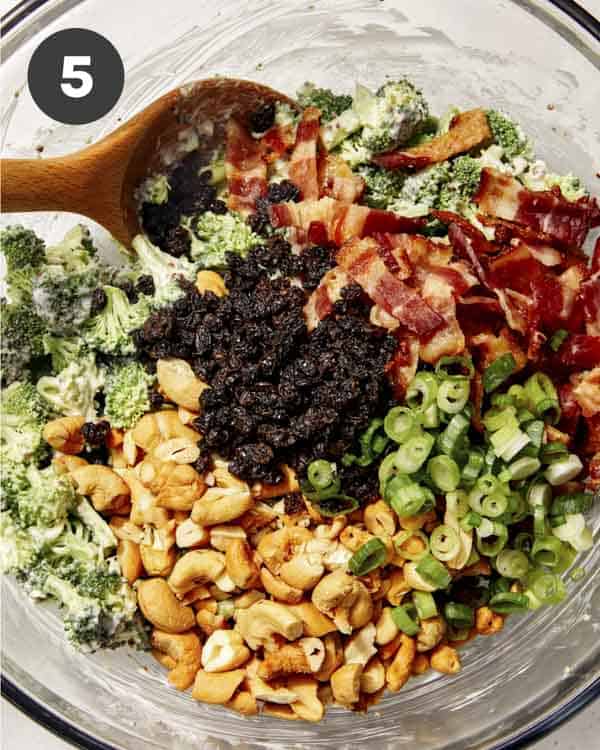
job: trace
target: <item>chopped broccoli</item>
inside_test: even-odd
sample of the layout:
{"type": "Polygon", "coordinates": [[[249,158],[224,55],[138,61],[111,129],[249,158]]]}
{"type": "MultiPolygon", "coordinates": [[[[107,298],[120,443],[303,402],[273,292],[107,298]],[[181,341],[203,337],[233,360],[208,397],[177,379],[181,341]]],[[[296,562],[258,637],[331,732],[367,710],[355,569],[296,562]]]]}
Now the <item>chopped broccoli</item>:
{"type": "Polygon", "coordinates": [[[436,207],[442,187],[449,181],[451,172],[448,163],[443,162],[431,166],[407,177],[397,198],[390,203],[389,209],[401,215],[408,216],[422,216],[428,214],[432,208],[436,207]]]}
{"type": "Polygon", "coordinates": [[[162,204],[166,203],[169,197],[170,185],[165,174],[153,174],[144,181],[139,189],[137,197],[141,203],[162,204]]]}
{"type": "Polygon", "coordinates": [[[365,166],[358,170],[365,181],[365,194],[364,199],[366,204],[374,208],[386,209],[393,200],[397,199],[402,189],[406,176],[401,171],[395,170],[388,170],[372,166],[365,166]]]}
{"type": "Polygon", "coordinates": [[[94,268],[97,252],[93,244],[89,228],[82,224],[78,224],[67,232],[61,242],[46,248],[46,264],[54,266],[61,266],[66,274],[79,273],[94,268]]]}
{"type": "MultiPolygon", "coordinates": [[[[117,545],[117,540],[112,530],[109,525],[96,511],[87,499],[80,497],[79,502],[74,511],[75,516],[82,522],[83,527],[77,525],[76,529],[80,539],[85,536],[88,542],[92,542],[101,550],[106,554],[114,550],[117,545]]],[[[89,558],[90,553],[86,554],[89,558]]]]}
{"type": "Polygon", "coordinates": [[[141,297],[137,303],[131,304],[122,290],[116,287],[106,286],[103,287],[107,300],[106,307],[98,314],[89,320],[84,332],[84,339],[92,348],[106,354],[121,355],[132,354],[135,349],[130,333],[142,325],[150,313],[150,305],[145,297],[141,297]]]}
{"type": "Polygon", "coordinates": [[[38,462],[47,456],[48,448],[42,436],[43,429],[45,424],[51,416],[50,407],[38,393],[34,385],[28,382],[14,382],[0,393],[0,458],[18,463],[38,462]]]}
{"type": "Polygon", "coordinates": [[[45,400],[49,402],[56,413],[65,416],[82,416],[89,420],[93,419],[96,415],[97,406],[95,400],[97,394],[103,387],[105,376],[103,371],[97,367],[94,354],[90,353],[71,362],[55,376],[43,376],[37,381],[36,388],[45,400]]]}
{"type": "Polygon", "coordinates": [[[132,427],[145,412],[150,410],[150,406],[148,390],[154,381],[154,377],[148,374],[142,365],[135,361],[131,361],[112,370],[107,378],[105,389],[105,415],[113,427],[128,429],[132,427]]]}
{"type": "Polygon", "coordinates": [[[92,295],[98,284],[97,270],[88,270],[70,273],[65,271],[61,266],[53,265],[44,268],[34,281],[33,288],[33,300],[36,312],[45,322],[51,332],[57,335],[70,336],[77,333],[90,316],[92,304],[92,295]]]}
{"type": "Polygon", "coordinates": [[[44,354],[50,355],[51,359],[53,372],[58,373],[65,369],[70,364],[77,361],[84,356],[87,348],[85,341],[79,337],[60,337],[49,334],[44,334],[42,341],[44,354]]]}
{"type": "Polygon", "coordinates": [[[280,127],[295,126],[298,120],[298,113],[288,104],[284,102],[278,101],[275,106],[275,124],[280,127]]]}
{"type": "Polygon", "coordinates": [[[155,291],[154,297],[148,301],[151,305],[156,306],[169,303],[182,296],[183,290],[178,282],[181,279],[189,281],[195,280],[197,265],[182,257],[176,258],[162,251],[148,240],[145,236],[140,234],[134,238],[132,245],[137,255],[136,267],[141,275],[151,275],[154,281],[155,291]]]}
{"type": "Polygon", "coordinates": [[[453,211],[463,214],[477,189],[480,181],[482,166],[478,160],[469,156],[460,156],[450,163],[449,181],[441,185],[437,208],[453,211]]]}
{"type": "Polygon", "coordinates": [[[33,359],[40,357],[44,354],[43,343],[43,336],[46,331],[45,323],[34,311],[30,305],[16,303],[10,304],[2,302],[0,306],[1,329],[0,346],[0,355],[2,375],[2,383],[9,384],[18,380],[26,380],[29,376],[29,369],[33,359]]]}
{"type": "Polygon", "coordinates": [[[311,106],[318,108],[321,113],[321,123],[330,121],[352,106],[352,96],[344,94],[335,94],[329,89],[316,87],[315,83],[307,82],[297,91],[297,100],[301,107],[305,108],[311,106]]]}
{"type": "Polygon", "coordinates": [[[58,475],[52,466],[40,470],[34,466],[29,466],[26,471],[27,485],[16,497],[12,512],[18,526],[22,528],[38,527],[51,528],[64,527],[69,513],[73,511],[77,504],[77,496],[70,480],[65,476],[58,475]]]}
{"type": "Polygon", "coordinates": [[[26,268],[35,269],[40,267],[45,261],[45,243],[31,230],[19,225],[7,226],[0,233],[0,251],[5,255],[8,273],[26,268]]]}
{"type": "Polygon", "coordinates": [[[372,151],[365,146],[359,133],[355,134],[344,140],[336,151],[339,156],[345,160],[352,169],[369,163],[373,155],[372,151]]]}
{"type": "Polygon", "coordinates": [[[528,168],[520,177],[523,182],[529,189],[538,191],[543,190],[547,190],[555,186],[559,187],[564,198],[570,201],[575,201],[587,195],[587,190],[578,177],[571,173],[568,173],[564,175],[548,172],[545,162],[538,160],[531,163],[528,168]]]}
{"type": "Polygon", "coordinates": [[[33,539],[28,532],[15,525],[12,514],[4,508],[0,514],[0,573],[13,573],[30,568],[36,560],[38,552],[37,546],[33,539]]]}
{"type": "Polygon", "coordinates": [[[517,157],[521,157],[527,160],[533,159],[533,148],[531,143],[524,133],[519,125],[505,115],[495,110],[487,110],[488,122],[494,138],[495,143],[502,147],[505,156],[509,161],[517,157]]]}
{"type": "Polygon", "coordinates": [[[215,214],[209,211],[190,220],[185,225],[192,239],[191,257],[199,263],[201,267],[226,267],[226,252],[233,252],[245,258],[250,249],[262,241],[260,237],[253,232],[241,215],[230,212],[223,214],[215,214]]]}

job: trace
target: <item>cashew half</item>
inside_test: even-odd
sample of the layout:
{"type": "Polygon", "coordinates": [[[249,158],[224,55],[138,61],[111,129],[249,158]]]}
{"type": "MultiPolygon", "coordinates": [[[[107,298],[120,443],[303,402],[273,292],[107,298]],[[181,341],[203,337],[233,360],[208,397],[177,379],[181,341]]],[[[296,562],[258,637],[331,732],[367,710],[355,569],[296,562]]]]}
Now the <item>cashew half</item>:
{"type": "Polygon", "coordinates": [[[265,590],[276,600],[291,604],[297,604],[302,600],[303,594],[302,590],[288,585],[280,578],[272,574],[266,567],[262,567],[260,571],[260,580],[265,590]]]}
{"type": "Polygon", "coordinates": [[[199,637],[193,633],[179,634],[174,634],[155,629],[152,635],[151,643],[154,649],[170,657],[175,663],[168,675],[169,683],[179,690],[183,691],[188,689],[192,684],[201,665],[201,649],[199,637]]]}
{"type": "Polygon", "coordinates": [[[194,443],[200,440],[200,434],[194,430],[182,424],[175,410],[164,410],[159,412],[145,414],[136,424],[132,431],[133,438],[136,445],[143,449],[146,453],[150,453],[161,443],[172,438],[183,437],[194,443]]]}
{"type": "Polygon", "coordinates": [[[222,553],[212,550],[193,550],[184,554],[177,562],[169,578],[169,586],[176,595],[183,595],[196,586],[210,581],[216,582],[225,570],[225,557],[222,553]]]}
{"type": "Polygon", "coordinates": [[[389,690],[394,691],[400,690],[410,677],[412,668],[416,653],[416,647],[414,639],[402,633],[400,636],[400,646],[396,653],[392,662],[387,669],[386,674],[386,680],[389,690]]]}
{"type": "Polygon", "coordinates": [[[82,434],[81,429],[85,422],[85,418],[81,416],[70,416],[66,417],[61,417],[50,421],[44,426],[43,433],[44,440],[51,445],[54,449],[66,454],[77,454],[81,452],[85,445],[85,440],[82,434]]]}
{"type": "Polygon", "coordinates": [[[250,648],[255,650],[262,646],[269,645],[272,641],[274,634],[279,634],[287,640],[295,640],[302,635],[303,625],[302,620],[297,615],[284,605],[273,601],[262,600],[243,610],[239,610],[237,618],[237,628],[250,648]]]}
{"type": "Polygon", "coordinates": [[[317,722],[323,718],[324,714],[324,707],[318,695],[318,683],[314,678],[303,676],[294,676],[287,679],[287,685],[297,696],[297,700],[292,703],[291,707],[294,713],[300,718],[306,721],[317,722]]]}
{"type": "Polygon", "coordinates": [[[322,665],[320,669],[315,675],[318,680],[322,682],[329,682],[331,675],[343,664],[343,650],[340,636],[338,632],[334,632],[326,635],[323,639],[323,643],[325,652],[325,657],[322,665]]]}
{"type": "Polygon", "coordinates": [[[392,617],[392,607],[384,607],[378,620],[376,626],[376,643],[379,645],[384,645],[391,642],[398,634],[399,630],[392,617]]]}
{"type": "Polygon", "coordinates": [[[337,628],[333,620],[321,613],[312,602],[302,602],[295,605],[289,605],[289,609],[300,617],[303,622],[305,636],[312,636],[320,638],[329,633],[337,632],[337,628]]]}
{"type": "Polygon", "coordinates": [[[258,669],[258,676],[262,679],[269,681],[289,674],[309,674],[318,672],[322,667],[325,657],[325,649],[323,643],[318,638],[300,638],[297,642],[284,645],[275,651],[268,653],[258,669]]]}
{"type": "Polygon", "coordinates": [[[460,658],[456,649],[448,645],[439,645],[430,653],[430,664],[432,669],[444,674],[456,674],[461,668],[460,658]]]}
{"type": "Polygon", "coordinates": [[[245,539],[233,539],[228,545],[225,554],[226,571],[237,587],[243,589],[253,588],[257,584],[259,577],[259,570],[254,560],[252,549],[245,539]]]}
{"type": "Polygon", "coordinates": [[[365,667],[360,678],[360,691],[369,694],[373,694],[382,689],[385,684],[385,668],[379,657],[373,657],[365,667]]]}
{"type": "Polygon", "coordinates": [[[209,673],[230,671],[244,664],[250,659],[251,653],[238,632],[230,630],[218,630],[209,636],[202,649],[201,662],[205,671],[209,673]]]}
{"type": "Polygon", "coordinates": [[[369,623],[363,627],[349,638],[344,649],[344,660],[346,664],[355,663],[364,666],[369,662],[369,660],[378,652],[374,645],[376,630],[374,623],[369,623]]]}
{"type": "Polygon", "coordinates": [[[176,526],[176,543],[179,548],[184,549],[200,547],[205,547],[209,545],[210,537],[209,530],[197,524],[189,518],[176,526]]]}
{"type": "Polygon", "coordinates": [[[118,541],[117,552],[117,558],[120,565],[123,577],[132,585],[142,575],[144,568],[141,557],[139,544],[129,540],[122,539],[118,541]]]}
{"type": "Polygon", "coordinates": [[[446,623],[441,617],[438,616],[427,619],[421,620],[419,630],[417,634],[417,652],[423,652],[428,651],[436,646],[440,643],[446,632],[446,623]]]}
{"type": "Polygon", "coordinates": [[[129,507],[130,489],[120,476],[107,466],[92,464],[77,469],[70,474],[78,492],[84,495],[89,496],[95,509],[100,512],[122,513],[129,507]]]}
{"type": "Polygon", "coordinates": [[[287,584],[301,590],[306,591],[314,588],[324,574],[325,569],[322,563],[318,561],[312,561],[308,554],[298,554],[282,564],[280,568],[279,575],[287,584]]]}
{"type": "Polygon", "coordinates": [[[396,522],[395,515],[388,504],[381,500],[366,506],[364,513],[364,522],[368,531],[378,537],[393,536],[396,529],[396,522]]]}
{"type": "Polygon", "coordinates": [[[208,673],[200,669],[196,676],[192,696],[195,700],[211,704],[217,704],[221,705],[226,704],[231,700],[234,694],[246,677],[246,673],[244,669],[239,669],[228,672],[218,673],[208,673]]]}
{"type": "Polygon", "coordinates": [[[161,461],[154,457],[147,456],[137,469],[140,480],[156,498],[156,505],[175,511],[190,511],[195,501],[201,497],[205,490],[205,484],[201,476],[193,467],[186,464],[178,464],[172,461],[161,461]]]}
{"type": "Polygon", "coordinates": [[[201,393],[209,386],[203,381],[197,377],[188,362],[183,359],[160,359],[157,363],[157,379],[161,390],[170,401],[191,411],[200,412],[199,400],[201,393]]]}
{"type": "Polygon", "coordinates": [[[300,551],[302,547],[312,540],[312,533],[307,529],[300,527],[285,527],[274,532],[267,533],[261,538],[257,548],[257,552],[273,575],[278,575],[282,565],[300,551]]]}
{"type": "Polygon", "coordinates": [[[68,474],[77,469],[88,465],[89,462],[79,456],[66,454],[58,454],[53,457],[52,464],[57,474],[68,474]]]}
{"type": "Polygon", "coordinates": [[[200,499],[194,503],[191,516],[194,521],[203,526],[210,526],[227,523],[238,518],[252,508],[255,502],[246,485],[246,489],[217,487],[209,488],[200,499]]]}
{"type": "Polygon", "coordinates": [[[197,273],[195,285],[200,293],[211,292],[217,296],[222,297],[226,295],[227,291],[223,277],[215,271],[206,270],[202,270],[197,273]]]}
{"type": "Polygon", "coordinates": [[[196,623],[194,613],[191,607],[182,605],[170,589],[165,579],[161,578],[152,578],[139,581],[137,585],[138,603],[144,616],[157,628],[168,633],[183,633],[193,628],[196,623]]]}
{"type": "Polygon", "coordinates": [[[331,676],[331,687],[333,692],[333,696],[336,702],[344,706],[350,706],[358,701],[360,696],[360,681],[363,670],[362,664],[346,664],[334,672],[331,676]]]}

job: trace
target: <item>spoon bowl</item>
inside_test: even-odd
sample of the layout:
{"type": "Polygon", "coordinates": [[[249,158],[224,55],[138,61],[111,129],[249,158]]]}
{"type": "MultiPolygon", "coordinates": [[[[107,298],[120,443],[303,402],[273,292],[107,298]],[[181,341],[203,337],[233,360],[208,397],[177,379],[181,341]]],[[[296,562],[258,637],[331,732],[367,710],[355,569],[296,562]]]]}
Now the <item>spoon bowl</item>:
{"type": "Polygon", "coordinates": [[[168,92],[100,141],[70,155],[50,158],[0,160],[3,212],[54,211],[68,211],[83,214],[105,227],[119,242],[127,246],[140,230],[135,191],[146,176],[163,170],[192,148],[197,148],[209,157],[224,140],[225,124],[232,117],[244,119],[259,106],[274,101],[283,101],[295,107],[293,100],[271,88],[251,81],[218,77],[190,83],[168,92]]]}

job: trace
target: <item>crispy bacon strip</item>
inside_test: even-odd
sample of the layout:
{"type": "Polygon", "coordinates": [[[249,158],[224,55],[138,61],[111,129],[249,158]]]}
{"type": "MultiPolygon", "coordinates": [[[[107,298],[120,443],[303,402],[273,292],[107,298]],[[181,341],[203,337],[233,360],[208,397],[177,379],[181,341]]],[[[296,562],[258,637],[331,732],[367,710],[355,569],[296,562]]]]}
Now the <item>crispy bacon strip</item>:
{"type": "Polygon", "coordinates": [[[367,238],[360,240],[356,239],[346,242],[336,255],[338,263],[363,289],[373,301],[419,336],[429,335],[444,324],[444,318],[433,310],[419,295],[415,290],[410,288],[388,270],[379,253],[379,246],[375,240],[367,238]]]}
{"type": "Polygon", "coordinates": [[[456,291],[454,285],[456,279],[449,280],[446,274],[450,269],[442,268],[438,270],[433,270],[429,273],[422,287],[422,298],[444,318],[444,325],[427,338],[421,342],[420,356],[422,360],[430,364],[434,364],[443,356],[454,356],[464,351],[465,345],[465,337],[456,318],[456,291]]]}
{"type": "Polygon", "coordinates": [[[593,336],[582,334],[575,334],[569,336],[558,350],[552,359],[552,363],[556,368],[571,370],[585,370],[597,367],[600,362],[600,336],[593,336]]]}
{"type": "Polygon", "coordinates": [[[573,396],[580,407],[584,417],[591,417],[600,413],[600,365],[591,370],[580,374],[571,376],[571,380],[574,385],[573,390],[573,396]]]}
{"type": "Polygon", "coordinates": [[[425,144],[404,150],[400,150],[378,155],[373,158],[374,162],[387,169],[420,169],[432,164],[444,161],[452,157],[470,150],[491,139],[492,135],[485,112],[482,108],[459,113],[453,120],[448,132],[433,139],[425,144]]]}
{"type": "Polygon", "coordinates": [[[600,271],[590,279],[581,285],[581,295],[586,331],[587,334],[593,336],[600,336],[600,271]]]}
{"type": "Polygon", "coordinates": [[[334,309],[335,302],[341,298],[343,288],[347,286],[351,283],[351,278],[339,267],[335,267],[327,272],[322,278],[317,288],[311,294],[304,308],[304,313],[309,333],[318,326],[319,322],[332,313],[334,309]]]}
{"type": "Polygon", "coordinates": [[[581,415],[581,409],[573,394],[573,385],[568,382],[560,384],[557,390],[558,392],[561,414],[560,420],[557,426],[561,431],[574,436],[577,430],[581,415]]]}
{"type": "Polygon", "coordinates": [[[436,242],[424,236],[402,233],[398,234],[382,233],[375,233],[374,237],[383,249],[389,259],[388,265],[393,272],[405,274],[404,278],[408,278],[413,273],[419,278],[424,278],[429,268],[437,268],[448,265],[452,257],[452,249],[448,244],[436,242]],[[397,267],[397,272],[392,266],[394,261],[397,267]]]}
{"type": "Polygon", "coordinates": [[[479,187],[473,199],[482,211],[486,214],[522,224],[538,232],[542,232],[551,237],[553,241],[580,249],[590,229],[600,224],[600,207],[594,198],[585,197],[573,202],[565,199],[558,188],[547,191],[532,191],[525,188],[514,178],[489,168],[483,168],[479,187]]]}
{"type": "Polygon", "coordinates": [[[586,433],[586,438],[582,448],[584,454],[589,455],[600,453],[600,414],[599,414],[585,420],[586,433]]]}
{"type": "Polygon", "coordinates": [[[326,197],[316,201],[302,201],[298,203],[285,203],[271,205],[269,209],[271,222],[274,228],[291,226],[308,231],[313,223],[321,223],[327,231],[327,240],[337,245],[341,245],[349,239],[371,236],[377,232],[392,233],[418,231],[424,224],[424,219],[402,217],[390,212],[353,204],[349,204],[326,197]]]}
{"type": "Polygon", "coordinates": [[[591,273],[594,274],[600,272],[600,236],[596,239],[591,265],[591,273]]]}
{"type": "Polygon", "coordinates": [[[319,134],[320,111],[313,107],[308,107],[304,111],[296,132],[296,142],[289,163],[289,179],[300,189],[303,200],[317,200],[319,196],[319,185],[317,167],[317,150],[319,134]]]}
{"type": "Polygon", "coordinates": [[[259,141],[264,160],[269,164],[284,156],[284,154],[294,146],[295,142],[295,129],[293,125],[275,125],[263,134],[259,141]]]}
{"type": "Polygon", "coordinates": [[[234,119],[230,119],[227,124],[226,133],[225,169],[228,185],[228,208],[246,214],[254,210],[256,199],[265,195],[267,191],[267,166],[262,157],[262,151],[259,141],[251,137],[244,127],[234,119]]]}
{"type": "Polygon", "coordinates": [[[399,400],[404,398],[408,386],[416,374],[419,360],[419,349],[420,345],[417,337],[411,334],[405,332],[398,335],[398,347],[393,357],[386,366],[386,373],[392,385],[394,397],[399,400]]]}
{"type": "Polygon", "coordinates": [[[586,488],[592,492],[600,489],[600,452],[595,454],[589,462],[588,467],[588,477],[586,481],[586,488]]]}
{"type": "Polygon", "coordinates": [[[474,295],[460,298],[457,302],[457,319],[464,333],[469,337],[473,336],[479,333],[497,331],[504,323],[504,316],[503,311],[497,298],[478,295],[474,295]]]}
{"type": "Polygon", "coordinates": [[[321,197],[327,196],[343,202],[354,203],[360,199],[364,191],[365,183],[363,178],[355,174],[344,160],[337,155],[324,153],[319,157],[318,170],[318,177],[321,197]]]}

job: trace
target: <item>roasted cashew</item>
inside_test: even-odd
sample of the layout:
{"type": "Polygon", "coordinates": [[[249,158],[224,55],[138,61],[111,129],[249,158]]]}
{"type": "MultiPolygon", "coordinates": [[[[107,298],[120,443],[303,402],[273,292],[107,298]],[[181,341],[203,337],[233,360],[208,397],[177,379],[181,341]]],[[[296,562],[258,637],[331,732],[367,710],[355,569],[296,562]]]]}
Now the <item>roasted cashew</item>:
{"type": "Polygon", "coordinates": [[[248,608],[257,602],[266,598],[265,593],[256,589],[252,589],[234,598],[234,606],[235,610],[248,608]]]}
{"type": "Polygon", "coordinates": [[[258,669],[258,676],[262,679],[267,681],[291,674],[310,674],[318,672],[322,667],[325,657],[325,649],[323,643],[318,638],[302,638],[292,644],[284,644],[281,648],[267,654],[258,669]]]}
{"type": "Polygon", "coordinates": [[[396,653],[392,662],[388,667],[386,671],[386,680],[388,689],[395,692],[401,689],[411,676],[412,665],[414,661],[416,653],[416,647],[414,639],[403,633],[400,633],[400,646],[396,653]]]}
{"type": "Polygon", "coordinates": [[[302,589],[295,588],[287,584],[279,577],[272,574],[265,566],[260,569],[260,580],[264,589],[276,600],[291,604],[297,604],[302,600],[303,594],[302,589]]]}
{"type": "Polygon", "coordinates": [[[373,657],[365,667],[361,675],[360,682],[360,691],[369,694],[373,694],[382,689],[385,684],[385,668],[379,657],[373,657]]]}
{"type": "Polygon", "coordinates": [[[82,467],[71,472],[70,476],[80,494],[89,496],[94,507],[97,511],[107,513],[123,513],[129,508],[130,498],[130,489],[120,476],[107,466],[93,464],[82,467]]]}
{"type": "Polygon", "coordinates": [[[441,617],[437,616],[421,620],[419,630],[416,637],[417,641],[417,652],[422,652],[429,651],[440,643],[446,632],[446,623],[441,617]]]}
{"type": "Polygon", "coordinates": [[[272,643],[273,636],[277,634],[282,636],[289,641],[295,640],[302,635],[303,627],[302,620],[293,612],[284,605],[273,601],[262,600],[245,609],[239,610],[237,616],[237,628],[250,648],[255,650],[262,646],[266,646],[272,643]]]}
{"type": "Polygon", "coordinates": [[[196,623],[194,613],[191,607],[182,605],[170,589],[165,579],[161,578],[152,578],[139,581],[137,585],[138,603],[144,616],[157,628],[168,633],[183,633],[193,628],[196,623]]]}
{"type": "MultiPolygon", "coordinates": [[[[287,705],[265,702],[262,707],[261,714],[264,715],[279,719],[288,720],[299,720],[299,716],[292,710],[291,705],[287,705]]],[[[291,696],[296,694],[290,691],[291,696]]]]}
{"type": "Polygon", "coordinates": [[[185,464],[178,464],[171,461],[161,461],[154,457],[147,456],[137,469],[140,480],[156,498],[156,505],[175,511],[190,511],[195,501],[201,497],[205,490],[205,483],[201,476],[192,466],[185,464]]]}
{"type": "Polygon", "coordinates": [[[323,577],[314,589],[312,593],[312,602],[322,613],[327,614],[332,613],[338,608],[344,608],[348,609],[353,605],[357,598],[358,592],[357,580],[340,569],[338,569],[323,577]]]}
{"type": "Polygon", "coordinates": [[[225,553],[229,545],[235,540],[246,540],[247,536],[246,532],[241,526],[230,524],[224,524],[210,527],[209,531],[211,547],[225,553]]]}
{"type": "Polygon", "coordinates": [[[209,488],[193,505],[191,516],[194,521],[203,526],[210,526],[228,523],[238,518],[252,508],[255,502],[247,485],[245,489],[217,487],[209,488]]]}
{"type": "Polygon", "coordinates": [[[458,653],[456,649],[448,645],[439,645],[430,653],[430,667],[443,674],[454,674],[460,671],[461,665],[458,653]]]}
{"type": "Polygon", "coordinates": [[[324,565],[319,561],[313,561],[309,554],[302,553],[294,556],[289,560],[282,564],[279,571],[279,576],[289,585],[301,590],[306,591],[314,588],[322,577],[325,571],[324,565]]]}
{"type": "Polygon", "coordinates": [[[276,531],[265,534],[260,540],[257,546],[257,552],[271,572],[275,575],[279,574],[282,565],[301,549],[302,545],[307,544],[312,538],[312,533],[307,529],[300,527],[285,527],[276,531]]]}
{"type": "MultiPolygon", "coordinates": [[[[362,582],[357,581],[358,588],[358,592],[356,600],[348,612],[348,621],[351,628],[354,629],[361,628],[365,625],[372,619],[373,611],[373,602],[369,593],[362,582]]],[[[335,622],[337,614],[333,617],[335,622]]]]}
{"type": "Polygon", "coordinates": [[[158,549],[150,545],[143,544],[139,546],[139,550],[144,570],[148,576],[158,576],[166,579],[171,573],[177,560],[177,552],[175,548],[165,549],[158,549]]]}
{"type": "Polygon", "coordinates": [[[197,442],[201,437],[198,432],[182,424],[175,410],[164,410],[158,412],[145,414],[137,423],[131,432],[136,445],[143,449],[147,453],[151,453],[160,443],[173,438],[183,437],[192,442],[197,442]]]}
{"type": "Polygon", "coordinates": [[[157,378],[160,389],[170,401],[191,411],[200,412],[199,398],[202,392],[208,388],[207,384],[196,376],[189,363],[181,359],[170,358],[157,360],[157,378]]]}
{"type": "Polygon", "coordinates": [[[197,673],[194,684],[192,696],[195,700],[206,703],[223,705],[228,703],[232,698],[234,694],[246,677],[246,673],[244,669],[239,669],[228,672],[218,673],[208,673],[201,669],[197,673]]]}
{"type": "Polygon", "coordinates": [[[377,652],[377,650],[374,645],[376,630],[374,623],[370,622],[352,635],[348,640],[344,648],[344,660],[346,664],[355,663],[365,666],[369,661],[377,652]]]}
{"type": "Polygon", "coordinates": [[[81,416],[70,416],[68,417],[61,417],[50,421],[44,426],[43,433],[43,437],[46,442],[50,444],[52,448],[66,454],[77,454],[81,452],[85,445],[85,440],[82,434],[81,429],[85,422],[85,418],[81,416]]]}
{"type": "Polygon", "coordinates": [[[204,670],[209,673],[218,672],[226,672],[241,666],[250,659],[251,653],[245,644],[242,637],[238,632],[231,630],[218,630],[209,636],[202,649],[201,663],[204,670]]]}
{"type": "Polygon", "coordinates": [[[475,613],[475,628],[477,633],[481,635],[492,635],[502,630],[504,625],[504,618],[502,615],[494,613],[489,607],[483,606],[477,609],[475,613]]]}
{"type": "Polygon", "coordinates": [[[358,701],[360,696],[360,681],[363,670],[362,664],[345,664],[334,672],[331,676],[330,680],[334,698],[337,703],[343,706],[350,706],[358,701]]]}
{"type": "Polygon", "coordinates": [[[356,552],[359,548],[369,541],[374,538],[374,535],[362,527],[355,525],[347,525],[340,534],[340,542],[348,549],[352,552],[356,552]]]}
{"type": "Polygon", "coordinates": [[[141,557],[139,544],[130,540],[120,539],[117,546],[117,559],[120,565],[122,575],[131,585],[142,575],[144,568],[141,557]]]}
{"type": "Polygon", "coordinates": [[[201,647],[199,637],[193,633],[174,634],[155,629],[152,635],[151,643],[153,648],[171,658],[175,664],[171,669],[168,676],[169,683],[179,690],[183,691],[188,689],[193,683],[201,664],[201,647]]]}
{"type": "Polygon", "coordinates": [[[129,519],[119,516],[113,516],[110,520],[110,527],[117,539],[122,540],[131,541],[137,544],[140,544],[143,538],[144,531],[141,527],[136,525],[129,519]]]}
{"type": "Polygon", "coordinates": [[[343,663],[343,650],[340,636],[337,631],[328,634],[324,636],[323,641],[325,655],[323,663],[320,669],[315,675],[318,680],[322,682],[328,682],[331,676],[343,663]]]}
{"type": "Polygon", "coordinates": [[[210,536],[208,529],[197,524],[189,518],[176,526],[176,543],[179,548],[185,549],[209,546],[210,536]]]}
{"type": "Polygon", "coordinates": [[[333,620],[321,613],[313,603],[305,601],[295,605],[289,605],[289,609],[298,615],[303,622],[305,636],[311,636],[320,638],[329,633],[337,632],[337,628],[333,620]]]}
{"type": "Polygon", "coordinates": [[[422,653],[417,653],[413,662],[412,667],[412,674],[419,675],[425,673],[430,667],[430,662],[428,654],[422,653]]]}
{"type": "Polygon", "coordinates": [[[313,678],[299,675],[288,678],[287,685],[298,697],[291,705],[293,712],[300,718],[306,721],[317,722],[323,718],[324,712],[324,707],[318,696],[318,682],[313,678]]]}
{"type": "Polygon", "coordinates": [[[89,462],[79,456],[64,454],[58,454],[53,457],[52,464],[57,474],[61,475],[68,474],[77,469],[88,465],[89,462]]]}
{"type": "MultiPolygon", "coordinates": [[[[402,569],[404,579],[408,588],[407,590],[414,589],[427,592],[432,592],[436,590],[436,587],[428,583],[416,570],[417,564],[416,562],[406,562],[402,569]]],[[[388,598],[392,604],[395,603],[391,601],[388,593],[388,598]]]]}
{"type": "Polygon", "coordinates": [[[159,461],[174,463],[178,465],[188,465],[194,463],[198,458],[200,454],[200,449],[197,442],[192,441],[185,437],[177,437],[166,441],[157,446],[153,451],[152,456],[159,461]]]}
{"type": "Polygon", "coordinates": [[[252,716],[258,714],[258,705],[255,699],[249,691],[244,690],[237,692],[229,702],[225,704],[227,708],[229,708],[245,716],[252,716]]]}
{"type": "Polygon", "coordinates": [[[399,630],[392,617],[392,607],[384,607],[378,620],[376,626],[376,643],[379,645],[385,645],[393,640],[398,635],[399,630]]]}
{"type": "Polygon", "coordinates": [[[243,589],[253,588],[257,583],[259,579],[259,570],[254,560],[253,550],[245,539],[233,539],[228,545],[225,554],[225,562],[227,574],[234,582],[237,587],[243,589]]]}
{"type": "Polygon", "coordinates": [[[179,596],[183,595],[196,586],[211,581],[216,582],[225,570],[225,557],[222,553],[212,550],[193,550],[184,554],[177,562],[169,578],[168,583],[173,592],[179,596]]]}
{"type": "Polygon", "coordinates": [[[223,277],[218,272],[207,270],[202,270],[197,273],[195,285],[200,293],[211,292],[217,296],[222,297],[226,295],[227,291],[223,277]]]}
{"type": "Polygon", "coordinates": [[[367,530],[376,536],[381,537],[387,536],[390,537],[394,535],[396,528],[396,517],[389,505],[382,500],[380,500],[365,507],[363,518],[367,530]]]}
{"type": "Polygon", "coordinates": [[[134,470],[131,469],[117,470],[118,474],[127,485],[131,494],[131,499],[132,505],[130,519],[137,526],[151,525],[158,528],[168,523],[170,519],[170,513],[164,508],[157,507],[156,502],[156,498],[142,483],[134,470]]]}

